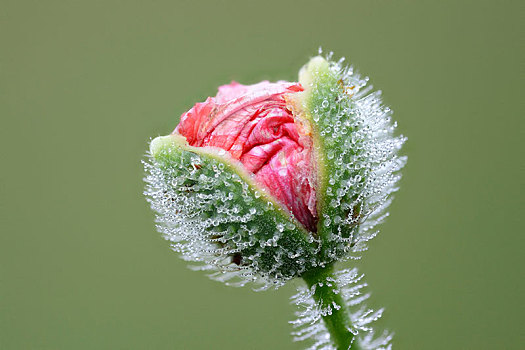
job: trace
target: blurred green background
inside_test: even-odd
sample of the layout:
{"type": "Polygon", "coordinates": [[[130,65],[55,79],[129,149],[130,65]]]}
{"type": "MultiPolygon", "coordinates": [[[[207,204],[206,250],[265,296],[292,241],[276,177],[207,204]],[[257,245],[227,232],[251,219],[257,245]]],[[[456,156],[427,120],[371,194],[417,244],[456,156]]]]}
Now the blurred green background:
{"type": "Polygon", "coordinates": [[[183,111],[216,92],[216,86],[235,80],[250,84],[263,79],[295,79],[299,67],[321,47],[346,57],[384,93],[385,102],[394,109],[400,132],[410,138],[403,151],[410,157],[391,215],[363,262],[373,294],[371,304],[388,308],[381,325],[396,332],[395,349],[522,349],[525,345],[524,323],[523,184],[523,9],[521,1],[389,1],[385,0],[292,2],[276,1],[14,1],[0,0],[1,231],[0,240],[0,349],[302,349],[303,345],[291,342],[289,322],[295,309],[288,302],[295,288],[293,284],[274,292],[255,293],[249,289],[229,288],[189,270],[154,229],[153,215],[143,197],[141,160],[151,137],[171,132],[183,111]]]}

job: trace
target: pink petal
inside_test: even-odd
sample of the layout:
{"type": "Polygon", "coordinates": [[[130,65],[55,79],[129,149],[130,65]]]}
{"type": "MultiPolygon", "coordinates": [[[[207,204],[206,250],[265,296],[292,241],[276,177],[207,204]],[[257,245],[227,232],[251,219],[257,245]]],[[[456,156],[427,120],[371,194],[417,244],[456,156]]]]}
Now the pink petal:
{"type": "Polygon", "coordinates": [[[197,104],[181,116],[181,120],[174,132],[185,136],[189,144],[197,147],[210,146],[219,147],[228,151],[236,159],[240,160],[246,169],[254,174],[257,182],[268,189],[273,196],[284,206],[310,231],[316,231],[317,218],[315,185],[316,177],[312,159],[311,140],[305,135],[301,135],[290,110],[286,108],[285,95],[303,90],[300,84],[284,82],[272,83],[264,81],[257,84],[247,86],[235,82],[220,87],[217,96],[208,98],[205,102],[197,104]]]}

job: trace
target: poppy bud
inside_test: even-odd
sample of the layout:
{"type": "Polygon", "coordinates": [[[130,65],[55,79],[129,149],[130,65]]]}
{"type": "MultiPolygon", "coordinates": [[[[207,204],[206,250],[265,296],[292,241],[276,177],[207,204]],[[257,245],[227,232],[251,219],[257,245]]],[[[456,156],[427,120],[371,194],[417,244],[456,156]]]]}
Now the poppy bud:
{"type": "MultiPolygon", "coordinates": [[[[229,284],[242,285],[248,282],[262,283],[263,288],[281,285],[293,277],[302,277],[312,289],[301,292],[316,301],[309,308],[319,307],[317,320],[322,317],[334,339],[325,341],[347,348],[353,341],[353,332],[363,328],[376,317],[357,316],[341,309],[345,303],[337,284],[345,285],[358,280],[354,269],[347,279],[344,274],[335,275],[331,273],[333,262],[357,257],[366,247],[367,242],[377,234],[376,227],[387,215],[385,211],[407,158],[396,155],[406,138],[393,135],[396,124],[391,121],[391,110],[381,104],[380,92],[372,92],[367,81],[339,62],[318,56],[313,58],[299,71],[299,82],[262,82],[252,85],[243,85],[235,82],[219,87],[217,95],[195,105],[181,116],[179,124],[170,135],[155,138],[150,144],[149,161],[145,162],[146,173],[146,196],[157,216],[158,228],[185,260],[201,263],[200,268],[211,272],[210,276],[229,284]]],[[[373,348],[371,334],[359,341],[364,348],[373,348]]],[[[320,344],[326,344],[318,331],[320,344]]]]}
{"type": "Polygon", "coordinates": [[[147,193],[154,210],[159,213],[159,228],[187,260],[200,261],[223,270],[242,271],[242,276],[252,280],[257,274],[273,280],[292,278],[313,267],[321,266],[365,248],[364,244],[375,234],[371,230],[381,218],[380,214],[399,177],[395,173],[405,162],[395,154],[405,139],[392,137],[393,128],[387,115],[389,111],[381,106],[378,93],[366,95],[361,89],[367,82],[344,70],[339,63],[333,63],[316,56],[300,71],[298,83],[279,82],[275,83],[264,82],[247,86],[235,82],[220,87],[217,95],[197,104],[181,116],[180,122],[172,134],[152,140],[147,193]]]}

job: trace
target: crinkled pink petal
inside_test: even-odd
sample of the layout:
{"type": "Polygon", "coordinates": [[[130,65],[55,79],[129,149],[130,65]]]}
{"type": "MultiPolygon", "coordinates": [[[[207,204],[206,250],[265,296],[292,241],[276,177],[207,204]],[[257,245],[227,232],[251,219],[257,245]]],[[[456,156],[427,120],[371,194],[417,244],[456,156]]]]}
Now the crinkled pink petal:
{"type": "Polygon", "coordinates": [[[291,111],[286,108],[285,95],[303,90],[300,84],[284,82],[272,83],[264,81],[253,85],[243,85],[235,82],[220,87],[217,96],[208,98],[205,102],[197,104],[181,116],[181,120],[174,132],[185,136],[189,144],[197,147],[210,146],[219,147],[228,151],[232,157],[239,160],[249,172],[253,173],[259,185],[263,186],[309,230],[315,233],[317,220],[316,197],[316,176],[312,156],[312,145],[309,136],[301,135],[291,111]]]}

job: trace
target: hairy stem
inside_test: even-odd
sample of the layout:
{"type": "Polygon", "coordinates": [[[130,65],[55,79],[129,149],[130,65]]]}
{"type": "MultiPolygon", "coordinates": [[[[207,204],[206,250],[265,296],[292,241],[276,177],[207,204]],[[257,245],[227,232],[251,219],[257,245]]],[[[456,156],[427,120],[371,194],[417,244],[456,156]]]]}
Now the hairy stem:
{"type": "Polygon", "coordinates": [[[333,264],[329,266],[310,271],[302,276],[309,288],[315,285],[315,291],[313,297],[316,303],[323,308],[330,306],[332,311],[322,316],[325,325],[331,337],[333,343],[338,350],[346,350],[350,349],[355,350],[359,349],[357,342],[354,342],[354,334],[349,331],[351,325],[351,321],[347,307],[336,283],[333,274],[333,264]]]}

